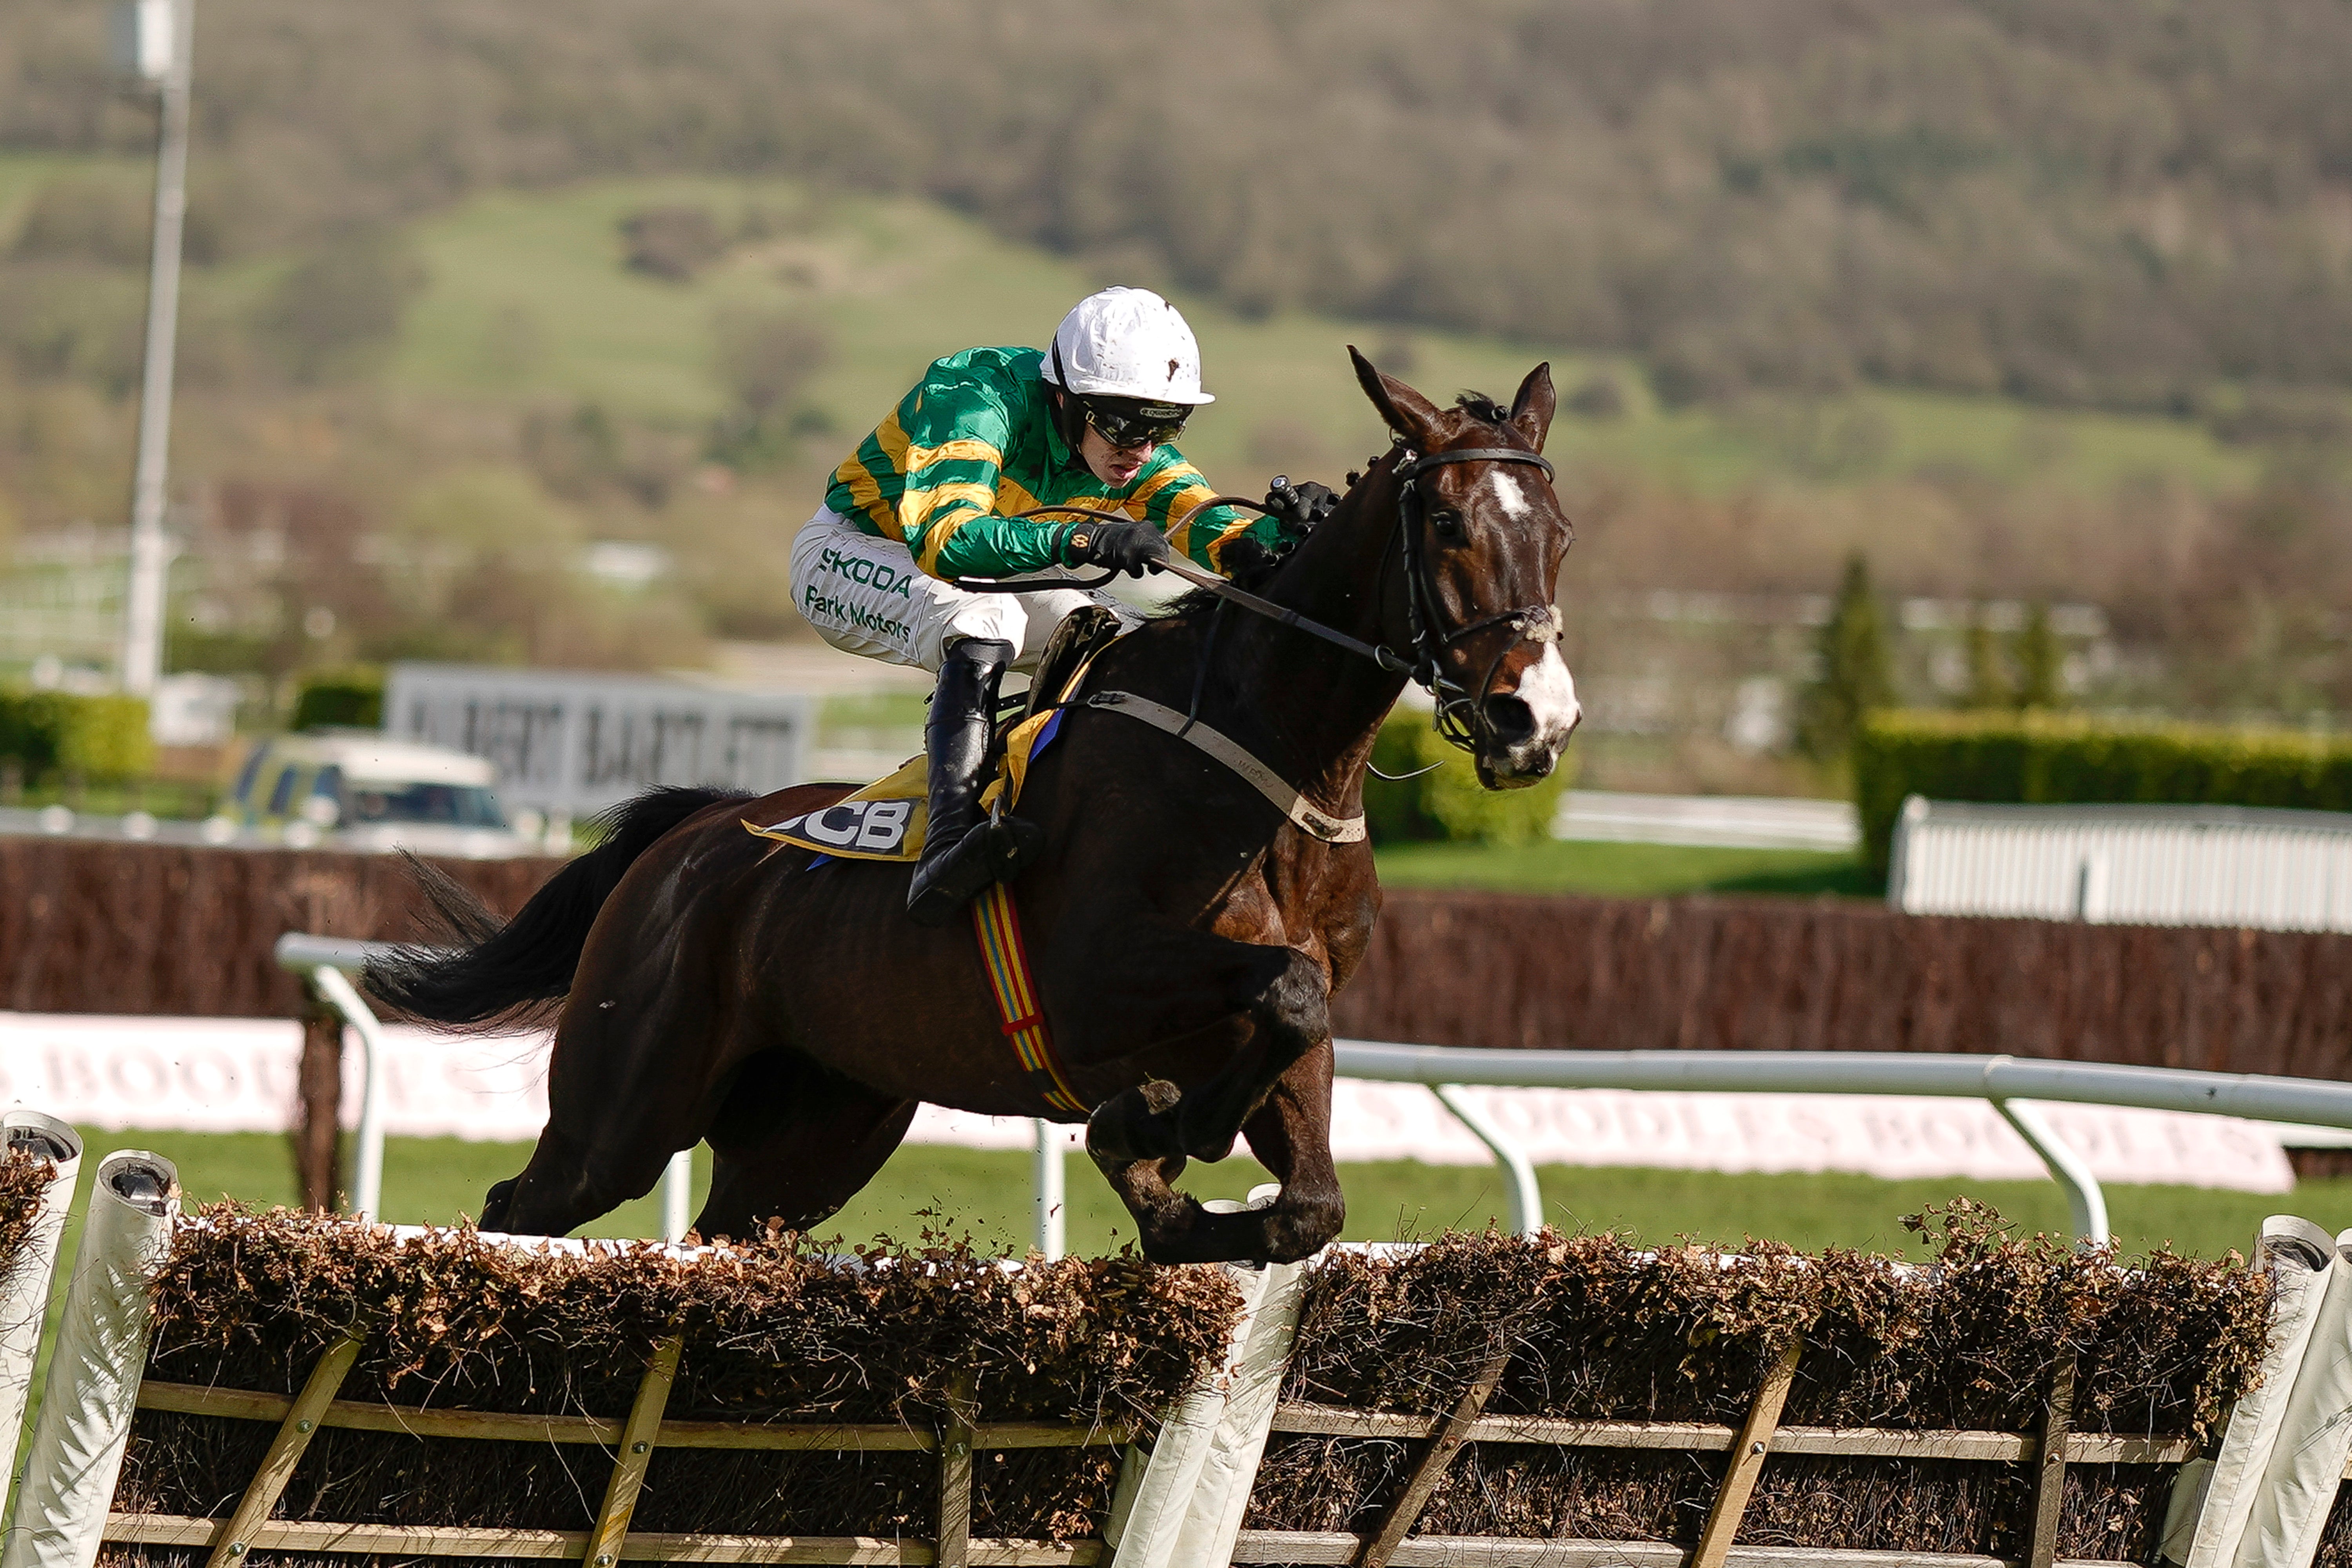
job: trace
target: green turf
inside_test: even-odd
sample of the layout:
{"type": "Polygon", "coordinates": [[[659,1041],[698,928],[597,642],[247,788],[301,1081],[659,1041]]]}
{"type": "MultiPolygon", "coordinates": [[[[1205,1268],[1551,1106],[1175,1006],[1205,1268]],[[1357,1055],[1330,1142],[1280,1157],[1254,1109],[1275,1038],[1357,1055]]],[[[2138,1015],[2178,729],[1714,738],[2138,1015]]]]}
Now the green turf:
{"type": "Polygon", "coordinates": [[[1646,897],[1705,891],[1877,897],[1884,889],[1853,854],[1546,840],[1534,845],[1503,847],[1445,843],[1388,845],[1378,849],[1379,876],[1391,886],[1483,888],[1505,891],[1646,897]]]}
{"type": "MultiPolygon", "coordinates": [[[[2052,1184],[1881,1180],[1837,1173],[1752,1175],[1605,1167],[1546,1167],[1539,1173],[1549,1221],[1564,1227],[1625,1229],[1652,1243],[1684,1237],[1735,1246],[1752,1234],[1810,1248],[1838,1246],[1901,1250],[1906,1242],[1900,1216],[1961,1193],[1993,1204],[2024,1227],[2056,1230],[2066,1223],[2063,1197],[2052,1184]]],[[[880,1236],[911,1238],[926,1226],[967,1235],[983,1247],[1019,1250],[1032,1233],[1030,1155],[908,1144],[821,1234],[856,1243],[880,1236]]],[[[2113,1221],[2128,1252],[2165,1240],[2207,1256],[2245,1247],[2264,1215],[2293,1211],[2333,1229],[2352,1223],[2352,1179],[2306,1183],[2293,1194],[2253,1194],[2176,1187],[2114,1186],[2107,1193],[2113,1221]]],[[[1487,1166],[1428,1166],[1401,1162],[1350,1165],[1342,1171],[1349,1204],[1348,1238],[1381,1240],[1425,1237],[1449,1227],[1480,1226],[1502,1214],[1503,1192],[1487,1166]]],[[[257,1205],[292,1202],[294,1191],[286,1140],[271,1135],[84,1131],[90,1169],[106,1151],[143,1147],[175,1161],[190,1202],[230,1196],[257,1205]]],[[[401,1223],[447,1223],[474,1213],[488,1184],[520,1169],[529,1146],[395,1138],[386,1144],[384,1219],[401,1223]]],[[[1106,1186],[1081,1156],[1067,1160],[1067,1231],[1073,1251],[1096,1253],[1133,1239],[1132,1227],[1106,1186]]],[[[1181,1184],[1200,1196],[1241,1196],[1267,1176],[1255,1163],[1240,1157],[1212,1166],[1193,1165],[1181,1184]]],[[[658,1233],[657,1200],[649,1196],[582,1229],[586,1236],[646,1236],[658,1233]]]]}

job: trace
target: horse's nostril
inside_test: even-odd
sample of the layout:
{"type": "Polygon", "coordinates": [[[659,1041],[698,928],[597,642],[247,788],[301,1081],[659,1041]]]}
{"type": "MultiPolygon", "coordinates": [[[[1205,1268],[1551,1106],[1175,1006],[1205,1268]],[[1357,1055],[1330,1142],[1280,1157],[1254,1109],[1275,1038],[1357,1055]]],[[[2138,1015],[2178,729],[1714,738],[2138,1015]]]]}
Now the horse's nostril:
{"type": "Polygon", "coordinates": [[[1533,710],[1524,700],[1513,695],[1496,694],[1488,696],[1484,701],[1483,711],[1488,731],[1496,741],[1506,745],[1513,745],[1532,738],[1536,734],[1537,726],[1533,710]]]}

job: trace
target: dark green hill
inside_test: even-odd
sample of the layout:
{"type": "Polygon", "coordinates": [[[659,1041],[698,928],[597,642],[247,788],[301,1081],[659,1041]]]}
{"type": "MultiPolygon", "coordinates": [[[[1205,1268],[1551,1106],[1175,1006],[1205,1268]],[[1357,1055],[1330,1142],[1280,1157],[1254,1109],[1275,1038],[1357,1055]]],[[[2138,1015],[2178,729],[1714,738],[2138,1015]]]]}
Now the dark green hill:
{"type": "MultiPolygon", "coordinates": [[[[468,191],[604,174],[700,172],[814,176],[852,188],[940,195],[1003,231],[1263,310],[1298,306],[1643,354],[1668,399],[1710,398],[1757,385],[1830,392],[1862,380],[2135,408],[2198,408],[2218,383],[2352,385],[2352,5],[2332,0],[1221,0],[1153,8],[1088,0],[842,6],[815,0],[405,0],[398,5],[320,5],[305,0],[204,0],[199,50],[202,241],[226,256],[311,243],[443,205],[468,191]]],[[[102,80],[102,16],[81,0],[18,0],[0,13],[0,144],[21,150],[135,148],[147,121],[102,80]]],[[[53,232],[102,248],[115,228],[100,215],[53,232]]]]}

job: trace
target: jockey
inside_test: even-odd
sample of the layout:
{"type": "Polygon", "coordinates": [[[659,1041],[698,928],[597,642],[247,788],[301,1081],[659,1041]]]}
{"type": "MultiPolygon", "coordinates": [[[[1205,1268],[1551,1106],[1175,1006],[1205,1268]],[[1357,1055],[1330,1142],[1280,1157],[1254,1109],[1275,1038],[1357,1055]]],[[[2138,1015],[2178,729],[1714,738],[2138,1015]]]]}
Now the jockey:
{"type": "Polygon", "coordinates": [[[1049,350],[978,347],[941,358],[835,472],[824,504],[796,537],[790,560],[793,602],[830,645],[856,654],[929,669],[939,677],[925,728],[929,769],[927,839],[909,889],[908,913],[920,924],[942,925],[991,882],[1010,876],[1041,845],[1042,829],[1011,818],[982,825],[978,794],[1003,673],[1032,669],[1062,617],[1094,603],[1135,624],[1135,613],[1102,592],[1068,588],[1017,595],[961,590],[956,578],[1054,580],[1079,567],[1110,568],[1139,577],[1175,551],[1222,573],[1277,546],[1276,522],[1203,503],[1214,492],[1171,444],[1195,406],[1206,405],[1195,338],[1175,307],[1149,290],[1113,287],[1081,300],[1061,322],[1049,350]],[[1120,511],[1123,519],[1101,521],[1063,514],[1024,520],[1013,514],[1063,501],[1120,511]]]}

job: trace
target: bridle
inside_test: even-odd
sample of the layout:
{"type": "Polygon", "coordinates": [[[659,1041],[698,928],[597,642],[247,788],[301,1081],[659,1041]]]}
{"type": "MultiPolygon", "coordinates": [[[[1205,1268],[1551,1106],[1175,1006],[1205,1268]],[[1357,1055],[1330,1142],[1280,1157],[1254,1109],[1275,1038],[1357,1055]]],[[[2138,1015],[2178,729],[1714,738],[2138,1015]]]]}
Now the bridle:
{"type": "MultiPolygon", "coordinates": [[[[1444,612],[1425,544],[1426,504],[1419,485],[1426,471],[1450,463],[1509,462],[1537,466],[1549,482],[1554,467],[1538,453],[1512,447],[1470,447],[1420,454],[1406,449],[1393,470],[1400,482],[1395,549],[1383,554],[1381,584],[1391,562],[1402,562],[1411,656],[1381,644],[1368,643],[1237,586],[1172,552],[1160,568],[1232,604],[1371,660],[1386,670],[1403,675],[1430,692],[1435,704],[1434,728],[1450,744],[1473,751],[1488,726],[1482,701],[1506,658],[1522,643],[1551,644],[1561,635],[1557,612],[1548,604],[1507,609],[1453,628],[1443,627],[1444,612]],[[1465,689],[1442,675],[1439,659],[1457,642],[1496,626],[1507,626],[1513,634],[1490,662],[1475,693],[1465,689]]],[[[1015,583],[959,578],[955,584],[969,591],[1018,593],[1105,586],[1118,574],[1113,571],[1097,578],[1015,583]]],[[[1022,519],[1057,515],[1129,521],[1128,513],[1059,503],[1013,514],[1022,519]]],[[[1216,494],[1194,510],[1235,506],[1270,516],[1270,508],[1241,497],[1216,494]]]]}
{"type": "Polygon", "coordinates": [[[1549,483],[1554,467],[1539,454],[1511,447],[1471,447],[1421,454],[1406,451],[1393,470],[1401,482],[1395,558],[1402,560],[1406,583],[1407,624],[1414,661],[1405,673],[1431,694],[1435,706],[1434,727],[1441,736],[1457,748],[1473,751],[1488,726],[1482,703],[1503,663],[1522,642],[1552,643],[1561,635],[1557,613],[1549,603],[1505,610],[1443,632],[1437,628],[1444,616],[1425,546],[1426,506],[1419,483],[1426,470],[1446,464],[1479,461],[1522,463],[1538,467],[1549,483]],[[1475,693],[1466,691],[1443,677],[1438,658],[1459,641],[1496,626],[1507,626],[1513,633],[1490,663],[1475,693]]]}

